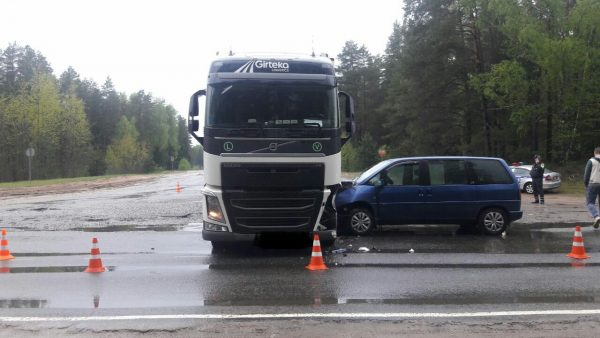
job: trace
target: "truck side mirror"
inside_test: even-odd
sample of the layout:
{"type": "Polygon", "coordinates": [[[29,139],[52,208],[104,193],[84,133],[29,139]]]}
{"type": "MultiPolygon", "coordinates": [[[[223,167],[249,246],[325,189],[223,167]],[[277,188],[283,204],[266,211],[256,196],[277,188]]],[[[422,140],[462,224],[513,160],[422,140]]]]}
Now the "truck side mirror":
{"type": "Polygon", "coordinates": [[[188,122],[188,130],[191,135],[201,144],[203,144],[203,137],[195,134],[200,128],[200,121],[196,119],[199,115],[199,98],[206,95],[206,90],[199,90],[191,96],[190,101],[189,107],[188,122]]]}
{"type": "Polygon", "coordinates": [[[197,120],[192,120],[188,121],[188,131],[191,133],[195,132],[199,130],[199,121],[197,120]]]}
{"type": "Polygon", "coordinates": [[[344,127],[347,137],[342,137],[342,145],[346,143],[352,136],[356,132],[356,127],[354,119],[354,107],[353,98],[348,94],[340,90],[339,94],[340,102],[341,106],[343,103],[345,120],[344,127]]]}

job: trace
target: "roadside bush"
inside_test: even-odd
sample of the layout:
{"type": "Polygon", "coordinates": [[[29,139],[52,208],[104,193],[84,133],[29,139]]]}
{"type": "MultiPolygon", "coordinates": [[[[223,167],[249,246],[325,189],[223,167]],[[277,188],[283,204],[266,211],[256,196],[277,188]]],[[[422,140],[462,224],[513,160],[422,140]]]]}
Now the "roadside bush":
{"type": "Polygon", "coordinates": [[[378,154],[378,146],[370,135],[367,132],[360,140],[354,139],[347,143],[342,149],[342,170],[350,172],[360,172],[373,165],[379,161],[378,154]]]}
{"type": "Polygon", "coordinates": [[[192,168],[191,164],[190,163],[187,159],[184,158],[180,160],[178,164],[178,170],[191,170],[192,168]]]}

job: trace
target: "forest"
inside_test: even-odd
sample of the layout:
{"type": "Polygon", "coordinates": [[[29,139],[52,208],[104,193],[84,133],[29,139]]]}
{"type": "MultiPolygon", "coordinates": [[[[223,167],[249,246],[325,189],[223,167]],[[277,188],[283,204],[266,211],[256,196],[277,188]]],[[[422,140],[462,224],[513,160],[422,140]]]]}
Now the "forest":
{"type": "Polygon", "coordinates": [[[33,179],[40,179],[127,173],[148,172],[163,169],[190,168],[191,147],[185,119],[178,115],[172,106],[142,90],[128,96],[118,91],[109,77],[101,86],[92,80],[82,78],[71,66],[58,77],[53,75],[53,70],[43,54],[29,46],[23,46],[13,43],[0,51],[0,182],[28,180],[27,148],[33,148],[32,173],[33,179]]]}
{"type": "Polygon", "coordinates": [[[438,155],[469,155],[502,157],[509,162],[531,162],[534,154],[540,154],[546,162],[557,164],[581,161],[591,157],[595,147],[600,145],[600,0],[405,0],[403,21],[395,23],[384,55],[372,55],[365,46],[355,41],[347,41],[336,61],[340,86],[355,97],[357,133],[343,153],[343,167],[351,172],[361,170],[379,160],[378,151],[384,149],[387,157],[438,155]]]}
{"type": "MultiPolygon", "coordinates": [[[[380,160],[381,150],[385,150],[385,157],[440,155],[498,156],[509,162],[530,162],[534,154],[540,154],[546,162],[556,164],[577,163],[589,158],[600,141],[600,0],[404,0],[404,18],[392,26],[385,53],[373,55],[360,41],[346,41],[336,60],[336,71],[341,89],[353,95],[355,100],[357,131],[352,140],[342,148],[342,166],[345,171],[360,171],[380,160]]],[[[57,77],[46,58],[32,47],[13,43],[0,50],[0,181],[26,180],[28,173],[25,152],[30,147],[35,149],[33,169],[35,179],[140,172],[177,168],[185,169],[201,158],[201,147],[191,147],[185,121],[171,105],[143,90],[127,95],[117,90],[109,77],[100,85],[69,68],[57,77]]]]}

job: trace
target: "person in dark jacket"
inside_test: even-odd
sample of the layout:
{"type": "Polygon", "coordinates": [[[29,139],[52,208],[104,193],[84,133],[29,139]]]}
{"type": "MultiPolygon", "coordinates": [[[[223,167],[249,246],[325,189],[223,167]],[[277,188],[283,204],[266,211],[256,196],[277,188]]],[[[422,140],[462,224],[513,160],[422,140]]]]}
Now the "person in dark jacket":
{"type": "Polygon", "coordinates": [[[534,155],[534,163],[530,171],[530,177],[532,178],[532,182],[534,198],[535,200],[531,203],[538,204],[544,204],[543,176],[544,172],[544,164],[541,160],[541,155],[534,155]]]}
{"type": "Polygon", "coordinates": [[[587,163],[584,174],[584,184],[586,188],[586,201],[587,207],[591,215],[594,219],[593,227],[597,230],[600,225],[600,220],[598,207],[596,205],[596,200],[600,194],[600,147],[596,147],[594,151],[594,157],[590,158],[587,163]]]}

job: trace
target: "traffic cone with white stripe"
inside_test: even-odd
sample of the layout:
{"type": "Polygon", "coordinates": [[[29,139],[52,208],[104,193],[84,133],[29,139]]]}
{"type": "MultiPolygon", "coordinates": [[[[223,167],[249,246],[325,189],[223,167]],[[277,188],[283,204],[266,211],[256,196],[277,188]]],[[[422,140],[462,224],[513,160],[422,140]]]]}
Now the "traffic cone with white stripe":
{"type": "Polygon", "coordinates": [[[15,258],[15,257],[11,255],[9,250],[8,247],[8,241],[6,238],[6,230],[2,228],[0,243],[0,261],[5,260],[10,260],[15,258]]]}
{"type": "Polygon", "coordinates": [[[176,187],[176,192],[179,193],[180,193],[182,189],[181,188],[179,182],[177,182],[176,187]]]}
{"type": "Polygon", "coordinates": [[[310,263],[306,268],[306,269],[313,270],[324,270],[328,269],[326,265],[324,263],[321,250],[320,242],[318,234],[315,233],[314,236],[312,251],[311,259],[310,263]]]}
{"type": "Polygon", "coordinates": [[[572,245],[572,251],[567,256],[571,258],[580,259],[586,259],[591,257],[587,255],[585,251],[582,233],[581,232],[581,228],[580,226],[576,226],[572,245]]]}
{"type": "Polygon", "coordinates": [[[98,241],[95,237],[91,240],[93,245],[91,251],[91,257],[90,257],[88,266],[84,272],[96,273],[100,273],[105,271],[105,267],[104,269],[100,256],[100,251],[98,247],[97,246],[98,241]]]}

